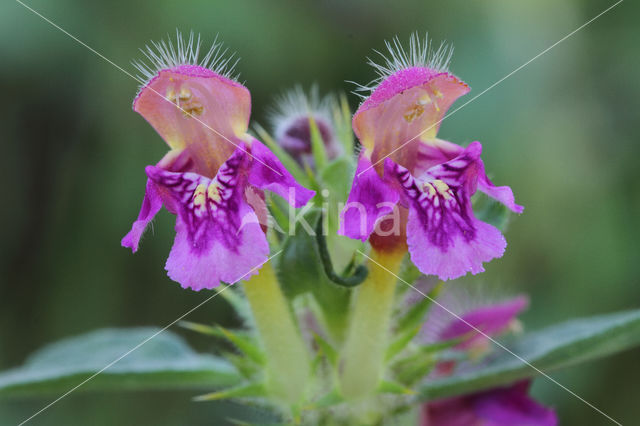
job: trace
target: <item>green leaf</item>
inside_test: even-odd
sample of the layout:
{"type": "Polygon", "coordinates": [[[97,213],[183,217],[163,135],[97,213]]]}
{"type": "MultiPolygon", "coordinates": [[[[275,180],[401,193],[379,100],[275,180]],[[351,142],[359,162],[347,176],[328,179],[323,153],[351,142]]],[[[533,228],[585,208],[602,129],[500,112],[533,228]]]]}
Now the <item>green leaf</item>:
{"type": "MultiPolygon", "coordinates": [[[[305,228],[302,221],[296,224],[295,231],[288,236],[282,246],[282,252],[276,259],[278,265],[277,274],[283,290],[288,298],[292,299],[296,296],[310,291],[316,283],[324,274],[322,270],[316,248],[315,237],[308,234],[308,229],[305,228]]],[[[313,230],[320,214],[319,210],[312,210],[301,219],[309,225],[311,230],[313,230]]]]}
{"type": "Polygon", "coordinates": [[[401,333],[397,338],[393,340],[387,349],[385,356],[385,360],[388,361],[390,360],[398,354],[408,345],[421,329],[421,325],[417,325],[412,329],[406,330],[401,333]]]}
{"type": "MultiPolygon", "coordinates": [[[[592,360],[631,348],[640,344],[640,310],[634,310],[573,320],[525,335],[507,347],[514,353],[545,373],[560,368],[592,360]]],[[[512,383],[518,380],[539,374],[534,369],[503,349],[495,347],[495,356],[471,371],[444,378],[431,381],[419,390],[423,399],[431,399],[467,393],[512,383]]]]}
{"type": "Polygon", "coordinates": [[[195,401],[210,401],[235,398],[245,398],[266,397],[268,394],[266,388],[263,383],[252,383],[243,385],[236,387],[206,394],[197,396],[192,399],[195,401]]]}
{"type": "Polygon", "coordinates": [[[264,355],[250,334],[240,331],[234,331],[228,330],[221,326],[210,326],[203,324],[186,321],[181,321],[179,325],[184,328],[204,334],[224,339],[230,342],[241,352],[254,362],[261,365],[265,363],[264,355]]]}
{"type": "Polygon", "coordinates": [[[334,109],[334,121],[336,125],[338,137],[343,146],[345,155],[350,156],[354,153],[354,143],[352,127],[351,123],[352,113],[348,103],[347,96],[343,93],[341,93],[339,99],[339,104],[334,109]]]}
{"type": "Polygon", "coordinates": [[[104,329],[65,339],[47,346],[30,356],[24,366],[0,373],[0,395],[21,395],[41,393],[63,393],[95,374],[117,359],[121,359],[77,389],[77,391],[97,390],[190,389],[216,388],[237,385],[242,378],[234,367],[225,360],[211,355],[198,354],[187,345],[182,338],[166,330],[156,335],[160,329],[147,327],[127,329],[104,329]]]}
{"type": "Polygon", "coordinates": [[[220,326],[217,328],[219,328],[223,335],[250,359],[258,364],[265,364],[265,357],[262,351],[254,341],[251,336],[233,332],[220,326]]]}
{"type": "Polygon", "coordinates": [[[404,395],[410,395],[415,394],[415,392],[401,384],[393,382],[387,381],[381,381],[380,386],[379,384],[378,392],[383,393],[397,394],[404,395]]]}
{"type": "Polygon", "coordinates": [[[330,192],[330,196],[335,204],[346,201],[347,199],[351,184],[349,177],[353,176],[355,170],[354,165],[350,159],[346,157],[339,157],[328,164],[326,168],[322,171],[321,180],[330,192]]]}
{"type": "Polygon", "coordinates": [[[327,157],[326,147],[321,134],[318,128],[317,124],[310,114],[309,121],[312,153],[314,160],[316,170],[320,171],[324,170],[327,163],[328,155],[327,157]]]}

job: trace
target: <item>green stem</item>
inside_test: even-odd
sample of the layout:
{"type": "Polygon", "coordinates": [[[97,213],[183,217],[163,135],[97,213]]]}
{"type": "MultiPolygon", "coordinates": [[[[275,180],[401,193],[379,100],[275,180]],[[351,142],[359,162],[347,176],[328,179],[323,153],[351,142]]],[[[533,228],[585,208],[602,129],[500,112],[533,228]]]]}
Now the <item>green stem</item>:
{"type": "Polygon", "coordinates": [[[302,398],[310,372],[310,365],[306,346],[293,320],[291,311],[281,290],[270,262],[262,267],[258,275],[251,278],[244,286],[244,291],[250,305],[260,337],[264,347],[267,361],[267,387],[278,398],[291,405],[297,404],[302,398]]]}
{"type": "Polygon", "coordinates": [[[384,356],[386,352],[394,292],[397,281],[392,274],[396,274],[400,268],[404,252],[398,251],[390,253],[373,250],[367,279],[358,288],[343,354],[343,368],[340,380],[342,393],[345,398],[352,399],[359,399],[365,397],[376,391],[382,376],[384,356]]]}

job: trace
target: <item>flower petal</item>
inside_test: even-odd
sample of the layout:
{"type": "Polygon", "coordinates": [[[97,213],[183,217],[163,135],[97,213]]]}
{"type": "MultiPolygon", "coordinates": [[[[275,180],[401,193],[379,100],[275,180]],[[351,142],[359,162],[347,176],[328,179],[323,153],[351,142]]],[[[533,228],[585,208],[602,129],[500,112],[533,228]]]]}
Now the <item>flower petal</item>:
{"type": "Polygon", "coordinates": [[[383,180],[378,174],[367,155],[363,152],[360,156],[347,203],[341,213],[338,234],[365,241],[373,231],[378,221],[385,216],[393,212],[393,207],[399,202],[399,196],[396,189],[383,180]]]}
{"type": "Polygon", "coordinates": [[[437,132],[442,119],[455,100],[469,91],[469,87],[452,74],[423,67],[411,67],[397,71],[382,81],[369,97],[363,103],[355,114],[352,122],[354,131],[367,150],[372,151],[371,159],[374,163],[390,155],[393,161],[411,170],[420,144],[420,138],[434,138],[437,132]]]}
{"type": "Polygon", "coordinates": [[[387,159],[385,166],[386,173],[401,184],[409,210],[409,216],[407,224],[407,242],[412,261],[423,273],[436,275],[444,280],[457,278],[469,272],[475,274],[484,271],[482,263],[502,255],[506,246],[506,242],[498,229],[475,218],[471,205],[470,198],[476,190],[481,145],[475,141],[461,155],[450,161],[432,168],[418,180],[411,175],[408,170],[387,159]]]}
{"type": "Polygon", "coordinates": [[[484,345],[488,340],[485,335],[492,337],[502,333],[528,305],[528,299],[525,295],[486,306],[479,307],[463,314],[458,318],[452,318],[448,325],[441,332],[439,336],[440,340],[447,340],[469,335],[463,342],[456,346],[457,349],[466,350],[478,346],[484,345]],[[484,335],[477,333],[476,330],[481,330],[484,335]]]}
{"type": "Polygon", "coordinates": [[[555,411],[540,404],[528,395],[530,381],[522,381],[511,386],[432,402],[423,405],[423,415],[420,423],[425,426],[461,426],[472,425],[495,426],[511,425],[526,426],[556,426],[558,422],[555,411]]]}
{"type": "MultiPolygon", "coordinates": [[[[412,170],[412,174],[416,176],[420,176],[433,166],[452,160],[464,151],[463,147],[441,139],[433,138],[435,139],[423,140],[419,147],[418,146],[416,161],[412,170]]],[[[523,213],[524,207],[515,203],[513,192],[510,187],[505,186],[496,187],[487,176],[483,162],[479,160],[480,169],[478,172],[478,189],[482,192],[502,203],[515,213],[523,213]]]]}
{"type": "Polygon", "coordinates": [[[121,246],[130,248],[135,253],[138,249],[141,237],[148,224],[155,216],[162,207],[162,200],[157,191],[155,184],[151,181],[147,179],[145,193],[137,220],[133,224],[131,230],[121,239],[121,246]]]}
{"type": "Polygon", "coordinates": [[[241,84],[221,76],[206,68],[192,65],[183,65],[174,68],[162,70],[141,89],[133,104],[133,109],[144,117],[154,128],[171,148],[178,149],[185,148],[189,150],[196,166],[195,171],[202,175],[211,177],[215,175],[217,169],[235,150],[234,145],[239,145],[238,139],[247,132],[251,103],[249,91],[241,84]]]}
{"type": "Polygon", "coordinates": [[[176,211],[176,236],[166,266],[169,277],[178,282],[185,288],[197,290],[216,287],[222,281],[233,283],[257,272],[256,269],[267,259],[269,248],[263,231],[254,212],[243,198],[246,183],[243,176],[247,163],[247,157],[242,146],[221,166],[214,180],[194,173],[173,173],[151,166],[147,168],[148,177],[161,189],[163,201],[167,207],[176,211]]]}
{"type": "Polygon", "coordinates": [[[269,190],[279,195],[284,198],[294,207],[302,207],[315,195],[315,191],[307,189],[300,185],[286,169],[277,157],[263,144],[254,138],[251,145],[251,153],[252,157],[249,179],[250,184],[259,188],[269,190]]]}
{"type": "MultiPolygon", "coordinates": [[[[130,248],[135,253],[138,249],[140,239],[149,222],[153,219],[162,206],[162,199],[157,187],[152,181],[148,179],[146,185],[145,194],[138,218],[133,224],[131,230],[121,241],[122,246],[130,248]]],[[[192,169],[193,163],[185,150],[171,150],[157,163],[157,167],[170,171],[177,172],[188,171],[192,169]]]]}
{"type": "Polygon", "coordinates": [[[495,186],[488,177],[485,172],[483,164],[481,162],[481,172],[478,177],[478,189],[501,203],[514,212],[519,214],[523,212],[524,207],[515,203],[514,195],[512,189],[508,186],[495,186]]]}

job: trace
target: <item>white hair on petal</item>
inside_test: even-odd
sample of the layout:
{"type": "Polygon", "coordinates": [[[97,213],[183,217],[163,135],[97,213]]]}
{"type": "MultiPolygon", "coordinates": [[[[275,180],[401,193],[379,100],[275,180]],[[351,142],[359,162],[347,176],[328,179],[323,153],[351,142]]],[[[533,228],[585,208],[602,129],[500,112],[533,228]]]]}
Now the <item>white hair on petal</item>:
{"type": "Polygon", "coordinates": [[[234,69],[240,58],[235,58],[235,53],[229,54],[228,49],[223,47],[223,43],[218,40],[218,36],[215,37],[211,47],[201,60],[199,57],[202,43],[200,33],[196,37],[193,31],[189,32],[189,37],[186,41],[180,31],[176,29],[176,41],[175,45],[168,35],[167,40],[153,41],[143,49],[139,49],[145,57],[143,60],[135,60],[131,63],[139,71],[138,79],[142,82],[141,87],[145,86],[160,70],[173,68],[184,65],[194,65],[206,68],[226,78],[237,80],[240,74],[234,74],[234,69]]]}
{"type": "Polygon", "coordinates": [[[307,93],[300,84],[276,97],[274,104],[268,113],[268,118],[272,125],[276,137],[284,133],[290,124],[297,119],[311,116],[315,119],[322,119],[329,125],[333,124],[332,115],[332,110],[336,103],[335,96],[331,93],[321,97],[319,93],[318,84],[313,84],[307,93]]]}
{"type": "Polygon", "coordinates": [[[437,72],[447,72],[453,53],[453,47],[442,41],[438,48],[434,48],[432,42],[426,33],[422,40],[416,31],[411,34],[409,41],[409,48],[405,49],[397,36],[390,41],[385,41],[385,45],[388,52],[384,53],[377,50],[373,50],[382,58],[381,64],[368,57],[366,62],[374,68],[378,76],[365,86],[354,82],[350,82],[357,86],[353,93],[362,98],[366,98],[384,79],[401,70],[413,67],[424,67],[429,68],[437,72]]]}
{"type": "Polygon", "coordinates": [[[422,334],[426,341],[433,342],[440,340],[442,334],[451,324],[460,320],[459,318],[477,309],[491,306],[509,301],[509,300],[517,296],[507,293],[503,293],[499,288],[492,287],[482,282],[478,283],[473,286],[468,286],[466,282],[455,281],[450,283],[444,288],[437,300],[437,304],[431,308],[426,318],[425,324],[422,330],[422,334]]]}

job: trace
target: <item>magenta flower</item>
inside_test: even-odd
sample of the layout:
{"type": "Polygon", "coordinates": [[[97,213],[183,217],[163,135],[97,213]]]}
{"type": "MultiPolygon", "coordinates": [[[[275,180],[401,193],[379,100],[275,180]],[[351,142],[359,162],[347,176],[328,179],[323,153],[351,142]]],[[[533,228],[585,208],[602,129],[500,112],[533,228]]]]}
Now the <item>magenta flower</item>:
{"type": "MultiPolygon", "coordinates": [[[[525,295],[516,297],[492,304],[477,307],[459,315],[459,318],[453,318],[450,313],[441,313],[452,319],[438,332],[438,340],[448,340],[458,338],[465,339],[455,347],[461,350],[475,350],[482,349],[489,344],[489,337],[493,337],[502,333],[512,325],[520,313],[528,307],[528,299],[525,295]],[[482,333],[478,332],[479,329],[482,333]]],[[[438,315],[438,308],[434,307],[434,316],[438,315]]]]}
{"type": "Polygon", "coordinates": [[[487,391],[425,403],[422,408],[421,426],[466,426],[471,425],[494,426],[516,425],[521,426],[556,426],[558,422],[555,412],[532,399],[528,394],[530,381],[522,381],[508,387],[492,389],[487,391]]]}
{"type": "Polygon", "coordinates": [[[253,273],[268,258],[269,246],[256,213],[264,210],[262,190],[268,189],[286,198],[294,207],[300,207],[313,197],[314,192],[301,187],[286,170],[278,159],[259,141],[247,134],[250,112],[250,94],[246,87],[232,79],[219,44],[215,43],[203,60],[197,64],[200,41],[194,42],[193,33],[186,44],[179,35],[176,49],[171,43],[154,44],[157,51],[148,48],[145,54],[152,64],[136,64],[147,79],[133,103],[133,109],[144,117],[172,149],[157,164],[146,168],[148,178],[145,195],[139,215],[131,230],[122,240],[122,245],[137,251],[140,238],[146,227],[163,205],[176,216],[176,237],[166,264],[168,275],[184,287],[196,290],[215,287],[222,281],[232,283],[253,273]]]}
{"type": "MultiPolygon", "coordinates": [[[[469,199],[478,189],[501,202],[518,214],[524,209],[515,203],[510,187],[497,187],[488,179],[480,156],[482,148],[478,141],[465,148],[436,138],[439,122],[456,99],[469,91],[469,87],[446,70],[450,55],[449,50],[443,47],[432,53],[428,43],[421,44],[417,37],[412,36],[409,53],[405,53],[396,39],[393,46],[387,43],[391,56],[384,66],[372,63],[380,75],[373,88],[364,88],[373,92],[360,106],[353,119],[353,128],[363,147],[347,204],[342,212],[340,233],[355,239],[367,240],[384,217],[393,213],[397,205],[408,210],[408,219],[401,219],[402,227],[406,228],[406,242],[413,262],[423,273],[436,275],[445,280],[459,277],[469,272],[475,274],[484,270],[482,264],[503,254],[506,242],[498,229],[475,218],[469,199]]],[[[399,214],[400,219],[407,215],[399,214]]]]}
{"type": "MultiPolygon", "coordinates": [[[[457,351],[465,351],[472,358],[481,356],[487,353],[490,347],[491,338],[494,338],[510,330],[517,329],[517,316],[529,306],[528,296],[522,295],[493,302],[482,301],[481,293],[472,295],[468,294],[468,290],[461,287],[448,287],[439,299],[439,304],[433,306],[421,331],[422,339],[428,343],[440,342],[455,339],[462,339],[453,349],[457,351]]],[[[444,360],[438,363],[433,376],[447,376],[452,374],[458,365],[457,360],[444,360]]]]}

